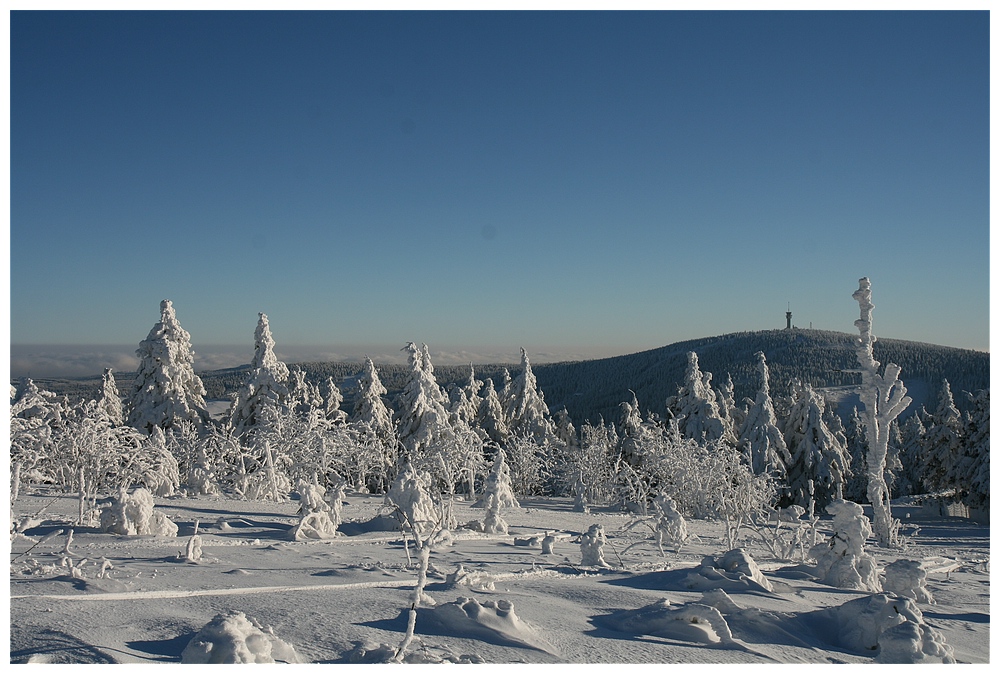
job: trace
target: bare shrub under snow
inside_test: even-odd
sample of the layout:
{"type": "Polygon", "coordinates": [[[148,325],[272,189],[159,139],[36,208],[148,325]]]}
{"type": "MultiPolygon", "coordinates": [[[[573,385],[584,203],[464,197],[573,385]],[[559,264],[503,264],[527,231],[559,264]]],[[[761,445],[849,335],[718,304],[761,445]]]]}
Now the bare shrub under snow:
{"type": "Polygon", "coordinates": [[[881,663],[954,663],[954,649],[946,643],[940,632],[926,623],[921,612],[912,599],[882,594],[876,594],[849,601],[829,611],[834,612],[838,628],[839,645],[858,652],[878,650],[875,661],[881,663]]]}
{"type": "Polygon", "coordinates": [[[876,562],[864,549],[865,540],[871,535],[872,531],[868,518],[864,516],[862,507],[856,503],[840,500],[833,500],[826,508],[827,512],[833,515],[833,532],[828,541],[815,546],[811,549],[810,554],[817,562],[817,572],[823,582],[838,587],[874,592],[878,592],[882,589],[876,562]]]}
{"type": "Polygon", "coordinates": [[[293,647],[275,636],[270,628],[264,628],[241,612],[233,612],[228,614],[220,614],[216,616],[195,635],[182,652],[181,657],[182,664],[255,664],[280,662],[291,663],[299,662],[293,647]]]}
{"type": "Polygon", "coordinates": [[[102,510],[100,518],[100,527],[102,531],[126,536],[145,535],[176,537],[179,528],[164,514],[154,510],[153,495],[146,488],[138,488],[131,495],[122,490],[109,507],[102,510]]]}

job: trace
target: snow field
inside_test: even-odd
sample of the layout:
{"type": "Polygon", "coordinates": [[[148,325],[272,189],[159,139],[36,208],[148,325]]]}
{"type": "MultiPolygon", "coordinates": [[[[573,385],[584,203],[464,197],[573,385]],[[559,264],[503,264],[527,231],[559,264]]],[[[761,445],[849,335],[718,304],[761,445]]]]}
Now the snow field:
{"type": "MultiPolygon", "coordinates": [[[[78,503],[72,495],[25,489],[14,506],[14,517],[38,513],[41,522],[11,542],[11,662],[178,662],[193,637],[217,616],[238,612],[292,647],[301,662],[347,662],[381,658],[380,644],[395,650],[402,640],[416,573],[416,554],[409,564],[399,532],[377,531],[327,540],[291,541],[290,532],[299,519],[297,499],[281,503],[238,501],[220,497],[157,498],[155,508],[179,526],[178,537],[120,536],[74,525],[78,503]],[[75,530],[71,552],[78,578],[62,562],[66,532],[40,543],[47,533],[75,530]],[[203,556],[197,563],[182,559],[197,520],[203,556]],[[103,559],[113,566],[102,574],[103,559]]],[[[651,532],[642,526],[623,531],[633,518],[620,512],[594,507],[590,513],[573,512],[573,498],[522,498],[520,508],[503,508],[508,536],[455,529],[453,544],[432,551],[426,592],[437,604],[417,609],[416,639],[407,652],[426,661],[661,663],[874,662],[878,653],[840,644],[829,627],[840,607],[873,594],[822,585],[813,566],[770,559],[760,543],[740,541],[774,590],[768,593],[756,582],[741,581],[738,570],[715,569],[727,577],[715,587],[690,582],[708,556],[721,562],[726,550],[724,526],[718,522],[688,519],[690,541],[679,551],[661,556],[651,532]],[[610,568],[584,567],[577,537],[599,523],[608,537],[602,553],[610,568]],[[541,547],[513,544],[546,532],[558,534],[552,555],[543,555],[541,547]],[[448,582],[461,565],[470,584],[448,582]]],[[[916,603],[924,622],[944,639],[958,662],[989,662],[989,528],[962,519],[926,518],[918,509],[893,508],[908,523],[903,533],[921,528],[902,551],[866,547],[881,568],[898,559],[954,561],[955,571],[929,574],[925,583],[936,604],[916,603]]],[[[342,515],[345,523],[365,523],[380,511],[383,497],[348,493],[342,515]]],[[[460,500],[454,505],[458,522],[481,520],[485,511],[460,500]]],[[[830,534],[831,519],[825,516],[818,529],[820,541],[830,534]]]]}

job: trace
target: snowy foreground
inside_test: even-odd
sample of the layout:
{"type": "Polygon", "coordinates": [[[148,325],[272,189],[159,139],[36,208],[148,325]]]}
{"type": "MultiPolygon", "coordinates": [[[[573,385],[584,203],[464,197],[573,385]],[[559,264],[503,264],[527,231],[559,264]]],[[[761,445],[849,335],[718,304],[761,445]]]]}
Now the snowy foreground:
{"type": "MultiPolygon", "coordinates": [[[[664,558],[642,523],[624,532],[632,517],[609,509],[574,513],[572,499],[524,499],[520,508],[503,509],[508,536],[455,529],[452,542],[433,551],[426,594],[436,605],[418,608],[414,640],[405,651],[407,662],[566,663],[848,663],[928,661],[918,648],[942,643],[957,663],[989,662],[989,528],[963,519],[926,516],[918,507],[895,506],[892,514],[903,519],[906,548],[894,552],[867,545],[881,568],[900,559],[917,560],[929,571],[925,586],[935,602],[911,601],[910,625],[895,626],[901,604],[892,598],[820,584],[811,565],[775,561],[760,543],[745,537],[740,541],[762,572],[756,576],[700,566],[707,555],[719,559],[727,550],[721,523],[688,519],[691,540],[677,553],[667,548],[664,558]],[[600,523],[608,538],[602,552],[609,568],[583,566],[578,536],[600,523]],[[541,540],[549,532],[552,554],[543,554],[541,540]]],[[[403,641],[416,573],[416,554],[410,563],[399,531],[365,530],[381,509],[383,498],[347,493],[341,532],[335,539],[297,542],[289,538],[300,502],[248,502],[215,497],[156,499],[156,509],[178,525],[178,537],[121,536],[72,525],[78,515],[77,498],[57,492],[23,491],[12,509],[14,518],[34,516],[27,529],[12,542],[10,599],[11,663],[177,663],[225,653],[307,663],[385,662],[403,641]],[[189,544],[198,521],[201,555],[189,544]]],[[[457,522],[481,521],[485,512],[461,501],[454,506],[457,522]]],[[[831,519],[825,515],[816,531],[818,542],[829,536],[831,519]]]]}

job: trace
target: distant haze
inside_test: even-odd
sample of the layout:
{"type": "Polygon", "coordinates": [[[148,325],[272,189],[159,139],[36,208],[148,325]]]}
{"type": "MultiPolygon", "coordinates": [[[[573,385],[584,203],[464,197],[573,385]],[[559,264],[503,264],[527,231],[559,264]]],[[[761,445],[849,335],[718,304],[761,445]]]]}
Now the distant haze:
{"type": "MultiPolygon", "coordinates": [[[[11,345],[11,378],[72,378],[97,376],[108,366],[117,372],[131,372],[137,369],[136,345],[20,345],[11,345]]],[[[285,363],[339,361],[344,362],[361,361],[367,355],[377,363],[404,363],[408,361],[401,345],[337,346],[275,346],[275,353],[285,363]]],[[[470,349],[457,347],[437,349],[429,344],[433,363],[437,365],[452,365],[474,363],[520,363],[520,347],[507,348],[503,347],[470,349]]],[[[248,364],[253,354],[253,345],[211,345],[195,346],[195,369],[201,371],[228,368],[248,364]]],[[[576,348],[532,348],[526,344],[526,350],[532,363],[588,360],[626,354],[609,348],[582,347],[576,348]]]]}

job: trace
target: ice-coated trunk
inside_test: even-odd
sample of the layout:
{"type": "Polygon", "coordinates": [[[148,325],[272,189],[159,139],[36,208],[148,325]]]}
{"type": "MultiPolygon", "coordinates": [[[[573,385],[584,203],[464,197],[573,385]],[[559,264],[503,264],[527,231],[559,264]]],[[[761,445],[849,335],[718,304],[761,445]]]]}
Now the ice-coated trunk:
{"type": "Polygon", "coordinates": [[[858,341],[857,354],[861,368],[862,382],[860,398],[864,408],[862,415],[869,447],[866,462],[868,482],[867,494],[873,509],[872,530],[881,547],[898,547],[900,543],[898,534],[899,522],[892,519],[888,489],[885,478],[890,425],[910,403],[911,399],[906,396],[906,389],[899,377],[900,367],[893,363],[886,365],[884,375],[878,375],[879,362],[873,358],[873,344],[877,340],[871,329],[874,305],[871,301],[871,283],[866,277],[859,280],[859,288],[852,296],[860,305],[860,318],[854,322],[860,333],[858,341]]]}
{"type": "Polygon", "coordinates": [[[20,480],[20,476],[22,463],[19,461],[14,464],[13,471],[11,491],[11,507],[16,502],[19,494],[20,480]]]}

